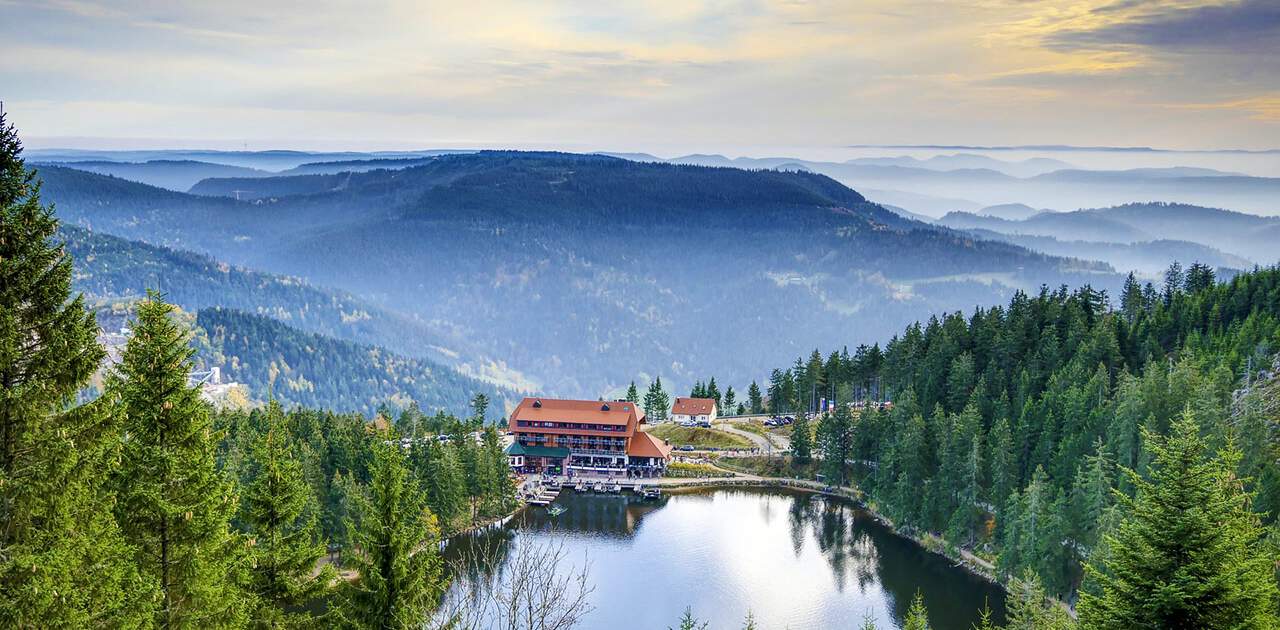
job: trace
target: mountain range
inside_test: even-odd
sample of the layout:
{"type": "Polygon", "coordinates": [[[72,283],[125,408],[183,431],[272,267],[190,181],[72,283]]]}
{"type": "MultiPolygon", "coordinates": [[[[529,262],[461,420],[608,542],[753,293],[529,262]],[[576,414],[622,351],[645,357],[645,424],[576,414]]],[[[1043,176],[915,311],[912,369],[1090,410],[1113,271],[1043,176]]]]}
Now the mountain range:
{"type": "MultiPolygon", "coordinates": [[[[1001,159],[971,151],[920,158],[909,156],[860,157],[839,162],[801,159],[796,157],[732,158],[716,154],[691,154],[666,159],[646,153],[609,153],[601,154],[639,162],[659,162],[754,169],[803,170],[828,175],[868,196],[871,200],[901,207],[910,212],[938,218],[951,211],[976,211],[984,207],[1016,203],[1061,210],[1119,205],[1139,200],[1153,199],[1196,205],[1226,207],[1262,215],[1280,215],[1275,199],[1280,198],[1280,179],[1211,168],[1176,166],[1087,170],[1069,162],[1051,158],[1001,159]]],[[[419,165],[435,156],[475,153],[461,149],[358,153],[354,152],[313,153],[293,151],[82,151],[47,149],[27,152],[32,164],[72,166],[186,192],[202,179],[230,177],[251,178],[276,175],[327,174],[385,168],[396,169],[419,165]],[[228,172],[227,166],[247,169],[243,172],[228,172]]],[[[232,196],[253,197],[242,191],[232,196]]]]}
{"type": "MultiPolygon", "coordinates": [[[[386,331],[361,338],[399,354],[452,361],[450,366],[520,387],[570,395],[597,396],[657,376],[677,386],[715,373],[724,383],[763,378],[756,369],[811,349],[830,336],[857,330],[859,339],[883,339],[922,314],[1002,301],[1014,290],[1061,283],[1116,287],[1120,277],[1108,265],[1043,255],[1012,244],[988,241],[898,216],[827,176],[801,171],[748,170],[632,161],[604,156],[548,153],[484,152],[435,156],[418,165],[329,176],[275,176],[202,181],[193,187],[210,195],[186,194],[61,166],[40,166],[45,196],[67,224],[175,250],[189,250],[229,266],[292,278],[355,298],[382,322],[412,322],[396,335],[386,331]],[[251,200],[217,195],[254,186],[271,193],[251,200]]],[[[216,304],[258,312],[251,298],[216,304]]],[[[311,331],[339,335],[342,327],[329,324],[311,331]]]]}
{"type": "MultiPolygon", "coordinates": [[[[1211,206],[1224,206],[1264,215],[1280,214],[1276,201],[1280,196],[1280,178],[1251,176],[1229,171],[1187,167],[1139,168],[1116,170],[1088,170],[1065,168],[1038,171],[1016,162],[961,154],[926,166],[914,158],[878,158],[831,162],[798,160],[794,158],[728,158],[718,155],[694,155],[672,158],[670,162],[745,168],[776,168],[781,164],[800,165],[813,172],[828,175],[855,189],[879,191],[870,197],[918,213],[937,217],[950,210],[969,210],[1016,201],[1034,206],[1061,209],[1111,206],[1147,199],[1211,206]]],[[[1035,162],[1042,168],[1071,165],[1051,163],[1035,162]]]]}
{"type": "MultiPolygon", "coordinates": [[[[936,222],[941,225],[962,230],[978,230],[1010,236],[1050,237],[1059,241],[1140,245],[1154,241],[1181,241],[1217,251],[1204,251],[1202,262],[1217,261],[1229,266],[1273,265],[1280,261],[1280,217],[1265,217],[1220,209],[1183,204],[1149,202],[1065,212],[1043,212],[1017,220],[964,212],[952,212],[936,222]]],[[[1081,248],[1063,249],[1064,245],[1040,250],[1091,257],[1081,248]]],[[[1185,249],[1177,258],[1185,263],[1195,253],[1185,249]]],[[[1017,240],[1021,244],[1032,246],[1029,241],[1017,240]]]]}

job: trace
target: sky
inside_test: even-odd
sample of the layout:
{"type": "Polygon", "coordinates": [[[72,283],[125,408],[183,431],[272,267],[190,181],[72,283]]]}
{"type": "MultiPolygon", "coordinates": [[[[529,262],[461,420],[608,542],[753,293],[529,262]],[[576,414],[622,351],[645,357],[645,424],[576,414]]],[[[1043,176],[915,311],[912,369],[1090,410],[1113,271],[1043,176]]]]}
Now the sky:
{"type": "Polygon", "coordinates": [[[979,0],[519,2],[515,1],[387,2],[178,1],[0,0],[0,100],[30,146],[390,149],[497,146],[608,150],[728,150],[872,144],[1041,144],[1270,149],[1280,145],[1280,1],[1094,0],[1083,1],[979,0]]]}

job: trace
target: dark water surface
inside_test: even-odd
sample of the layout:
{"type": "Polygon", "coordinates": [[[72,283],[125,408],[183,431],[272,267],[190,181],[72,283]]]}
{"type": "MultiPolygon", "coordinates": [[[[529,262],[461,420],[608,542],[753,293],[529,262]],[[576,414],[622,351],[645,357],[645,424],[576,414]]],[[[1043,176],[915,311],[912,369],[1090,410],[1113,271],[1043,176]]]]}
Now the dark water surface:
{"type": "Polygon", "coordinates": [[[713,629],[738,629],[749,610],[761,629],[788,628],[798,629],[857,628],[868,613],[882,629],[898,628],[915,592],[923,592],[934,630],[969,630],[985,601],[990,604],[996,622],[1004,622],[1004,592],[890,532],[851,502],[783,489],[717,489],[669,494],[654,502],[629,495],[578,495],[567,489],[556,502],[568,511],[554,518],[543,508],[526,509],[501,528],[451,541],[444,553],[454,559],[481,545],[504,553],[514,546],[562,541],[571,559],[580,564],[585,552],[595,589],[590,598],[596,609],[586,618],[586,628],[664,629],[675,625],[687,606],[713,629]]]}

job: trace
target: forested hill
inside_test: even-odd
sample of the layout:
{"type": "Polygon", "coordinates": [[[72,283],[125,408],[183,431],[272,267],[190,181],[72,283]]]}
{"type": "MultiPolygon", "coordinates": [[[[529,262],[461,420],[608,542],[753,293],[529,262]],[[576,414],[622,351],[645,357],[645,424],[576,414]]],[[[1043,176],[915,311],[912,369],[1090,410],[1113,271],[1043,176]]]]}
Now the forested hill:
{"type": "Polygon", "coordinates": [[[1102,535],[1128,515],[1111,490],[1133,496],[1136,485],[1119,467],[1147,476],[1153,455],[1151,441],[1168,433],[1175,419],[1190,413],[1210,454],[1232,443],[1243,450],[1235,471],[1255,495],[1253,507],[1280,541],[1280,447],[1275,432],[1276,389],[1252,386],[1275,378],[1280,340],[1280,268],[1260,269],[1217,284],[1211,269],[1200,264],[1187,269],[1171,267],[1161,288],[1129,280],[1112,308],[1105,295],[1090,289],[1017,293],[1007,306],[952,314],[908,327],[882,350],[872,345],[824,357],[816,353],[774,373],[769,393],[776,405],[808,407],[810,392],[835,392],[843,403],[862,391],[889,392],[893,410],[835,415],[819,423],[817,443],[832,479],[850,474],[900,527],[935,532],[976,553],[996,554],[1002,577],[1035,571],[1055,595],[1070,596],[1079,588],[1082,563],[1101,548],[1102,535]],[[860,462],[849,471],[834,462],[860,462]]]}
{"type": "Polygon", "coordinates": [[[1117,287],[1120,279],[1105,265],[1044,256],[1011,244],[985,241],[899,217],[824,175],[634,162],[609,157],[552,153],[485,152],[437,157],[415,168],[236,182],[288,188],[291,193],[250,201],[175,193],[117,179],[52,167],[41,168],[45,194],[64,222],[151,243],[195,250],[234,264],[307,279],[312,284],[337,288],[426,324],[443,345],[503,359],[483,364],[478,372],[519,374],[544,392],[594,397],[658,375],[675,384],[712,371],[739,377],[854,328],[869,338],[884,338],[924,313],[1004,300],[1014,288],[1033,288],[1043,282],[1117,287]]]}
{"type": "Polygon", "coordinates": [[[273,398],[283,405],[360,412],[370,417],[383,404],[402,409],[413,403],[428,413],[442,410],[462,415],[474,394],[485,393],[500,412],[514,397],[514,393],[462,375],[448,368],[426,360],[407,358],[384,349],[299,331],[273,319],[229,309],[213,308],[198,311],[195,325],[207,334],[208,348],[200,348],[200,359],[207,366],[220,366],[226,378],[247,385],[255,399],[273,398]]]}
{"type": "MultiPolygon", "coordinates": [[[[124,162],[100,160],[93,161],[53,162],[48,164],[79,170],[118,177],[176,191],[186,191],[197,182],[212,177],[252,177],[270,175],[266,171],[236,166],[191,160],[151,160],[143,162],[124,162]]],[[[37,162],[33,166],[39,167],[41,163],[37,162]]]]}
{"type": "Polygon", "coordinates": [[[439,361],[467,352],[462,348],[442,346],[443,340],[433,336],[427,324],[373,305],[347,292],[314,286],[298,278],[265,273],[224,263],[201,254],[119,238],[71,226],[61,226],[58,233],[75,265],[74,289],[85,294],[91,304],[98,307],[129,303],[145,297],[147,290],[159,291],[168,301],[190,312],[210,307],[225,307],[274,318],[302,331],[316,333],[361,343],[396,348],[400,354],[439,361]]]}

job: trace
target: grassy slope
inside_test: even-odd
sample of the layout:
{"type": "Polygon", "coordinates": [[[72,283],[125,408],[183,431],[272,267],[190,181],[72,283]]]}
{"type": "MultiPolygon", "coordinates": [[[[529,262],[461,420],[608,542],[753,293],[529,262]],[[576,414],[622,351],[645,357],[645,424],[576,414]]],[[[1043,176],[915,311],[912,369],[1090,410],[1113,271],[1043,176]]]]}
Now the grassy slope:
{"type": "Polygon", "coordinates": [[[668,441],[675,446],[690,445],[703,448],[750,448],[754,445],[746,438],[719,430],[694,427],[685,427],[669,423],[653,426],[647,431],[654,436],[668,441]]]}

